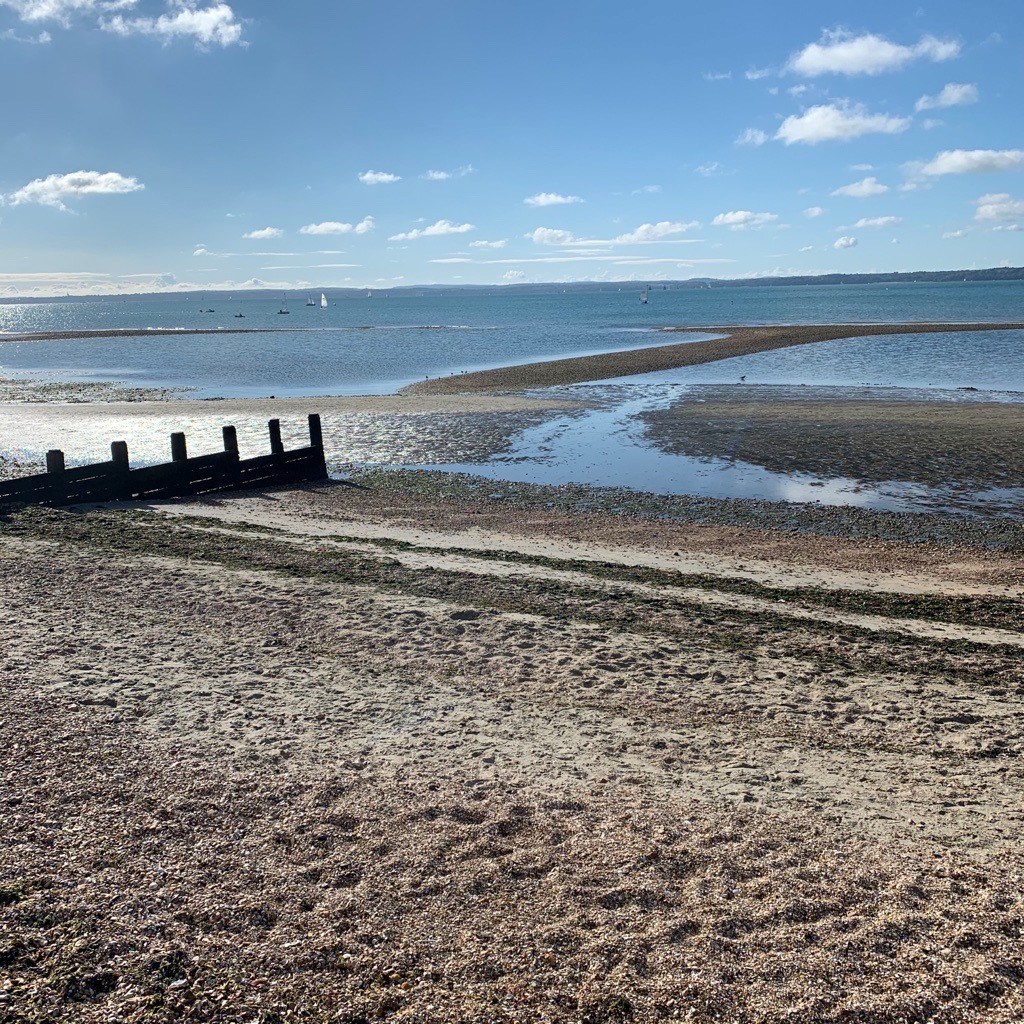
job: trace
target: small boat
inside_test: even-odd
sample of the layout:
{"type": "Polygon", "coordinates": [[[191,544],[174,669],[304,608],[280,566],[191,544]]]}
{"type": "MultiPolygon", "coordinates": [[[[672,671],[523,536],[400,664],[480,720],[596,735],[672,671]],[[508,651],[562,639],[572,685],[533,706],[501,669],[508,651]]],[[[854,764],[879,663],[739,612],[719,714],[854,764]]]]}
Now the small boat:
{"type": "Polygon", "coordinates": [[[286,293],[284,293],[282,298],[282,302],[281,307],[278,311],[278,315],[286,315],[290,312],[287,307],[287,300],[286,293]]]}
{"type": "Polygon", "coordinates": [[[366,294],[366,298],[368,298],[368,299],[373,297],[372,292],[373,291],[368,290],[366,294]]]}
{"type": "Polygon", "coordinates": [[[641,304],[648,304],[648,297],[650,289],[648,284],[641,292],[640,296],[640,300],[641,304]]]}
{"type": "Polygon", "coordinates": [[[315,302],[312,294],[308,294],[306,305],[308,307],[315,307],[315,302]]]}
{"type": "Polygon", "coordinates": [[[328,301],[326,295],[322,291],[320,301],[320,307],[324,309],[328,308],[328,301]]]}

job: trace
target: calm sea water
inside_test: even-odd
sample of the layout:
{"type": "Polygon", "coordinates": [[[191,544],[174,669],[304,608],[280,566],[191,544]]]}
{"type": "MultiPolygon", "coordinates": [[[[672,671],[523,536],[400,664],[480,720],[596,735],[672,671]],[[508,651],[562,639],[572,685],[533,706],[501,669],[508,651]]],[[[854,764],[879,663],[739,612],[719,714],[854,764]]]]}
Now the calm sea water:
{"type": "MultiPolygon", "coordinates": [[[[0,375],[59,380],[117,380],[136,386],[191,387],[198,397],[242,397],[391,392],[415,380],[477,368],[671,342],[659,328],[682,325],[929,320],[959,321],[1024,319],[1024,283],[936,284],[932,285],[740,288],[652,292],[649,305],[641,305],[635,287],[612,293],[543,295],[450,293],[419,297],[332,298],[328,310],[304,306],[305,296],[293,296],[288,317],[278,315],[279,302],[263,299],[200,299],[196,296],[0,305],[0,332],[152,327],[221,329],[223,334],[173,337],[110,338],[0,344],[0,375]],[[237,334],[236,326],[289,328],[285,334],[237,334]]],[[[685,380],[729,380],[748,373],[775,383],[865,383],[991,387],[1024,390],[1021,336],[992,334],[833,343],[765,354],[686,371],[685,380]]]]}

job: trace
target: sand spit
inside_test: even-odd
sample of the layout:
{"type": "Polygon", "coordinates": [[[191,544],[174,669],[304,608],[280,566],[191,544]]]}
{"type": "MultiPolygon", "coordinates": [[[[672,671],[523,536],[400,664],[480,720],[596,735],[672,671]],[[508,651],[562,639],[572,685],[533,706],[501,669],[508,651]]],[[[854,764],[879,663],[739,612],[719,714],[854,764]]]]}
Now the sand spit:
{"type": "Polygon", "coordinates": [[[770,350],[839,339],[883,335],[1024,329],[1024,322],[982,323],[914,323],[898,324],[863,324],[772,326],[690,326],[666,329],[681,332],[723,332],[724,338],[598,354],[453,375],[415,383],[403,389],[405,394],[449,394],[467,391],[503,391],[571,384],[667,370],[706,363],[770,350]]]}
{"type": "Polygon", "coordinates": [[[1024,1014],[1020,830],[1024,825],[1024,660],[1012,645],[969,642],[970,630],[997,629],[1024,642],[1018,558],[989,548],[792,535],[781,509],[774,528],[711,526],[469,497],[442,476],[427,495],[417,474],[376,474],[359,487],[339,485],[132,509],[14,513],[0,521],[0,594],[5,632],[0,676],[0,761],[8,826],[0,834],[0,1020],[155,1024],[177,1019],[233,1021],[601,1022],[1013,1022],[1024,1014]],[[957,635],[915,633],[914,623],[948,624],[957,635]],[[850,611],[884,620],[868,629],[850,611]]]}
{"type": "Polygon", "coordinates": [[[235,334],[292,333],[304,330],[315,330],[315,328],[245,328],[233,327],[211,328],[118,328],[37,332],[10,334],[0,332],[0,342],[23,342],[117,337],[172,336],[207,335],[230,333],[235,334]]]}

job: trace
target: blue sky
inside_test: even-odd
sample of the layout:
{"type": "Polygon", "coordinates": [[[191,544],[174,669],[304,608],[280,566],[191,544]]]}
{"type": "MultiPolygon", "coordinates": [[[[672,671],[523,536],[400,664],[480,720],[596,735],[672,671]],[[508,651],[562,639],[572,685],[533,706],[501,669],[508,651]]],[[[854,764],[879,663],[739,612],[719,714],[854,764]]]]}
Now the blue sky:
{"type": "Polygon", "coordinates": [[[0,148],[0,295],[255,287],[360,286],[607,279],[643,280],[1024,265],[1024,4],[1013,2],[880,3],[730,3],[484,2],[275,3],[250,0],[0,0],[0,81],[6,114],[0,148]]]}

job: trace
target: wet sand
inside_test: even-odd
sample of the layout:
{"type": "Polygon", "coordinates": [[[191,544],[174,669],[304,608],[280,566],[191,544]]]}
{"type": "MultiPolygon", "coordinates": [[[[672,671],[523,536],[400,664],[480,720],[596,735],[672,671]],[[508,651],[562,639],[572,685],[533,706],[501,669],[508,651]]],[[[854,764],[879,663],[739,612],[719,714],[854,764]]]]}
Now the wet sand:
{"type": "Polygon", "coordinates": [[[826,341],[882,335],[1024,329],[1024,322],[998,323],[925,323],[770,326],[692,326],[666,329],[671,332],[722,332],[725,336],[717,339],[576,357],[453,375],[415,383],[402,390],[408,394],[450,394],[479,391],[511,391],[602,380],[692,366],[771,350],[826,341]]]}
{"type": "Polygon", "coordinates": [[[308,444],[307,413],[320,413],[328,461],[333,472],[343,471],[353,463],[436,464],[483,461],[507,451],[518,433],[550,416],[585,407],[582,403],[557,398],[471,395],[454,396],[368,396],[190,401],[122,400],[0,403],[0,477],[41,472],[46,449],[61,448],[71,464],[107,459],[111,440],[125,439],[133,463],[150,463],[168,460],[170,432],[185,431],[190,452],[197,455],[222,450],[222,426],[235,424],[243,458],[268,452],[267,420],[280,418],[285,445],[292,447],[308,444]]]}
{"type": "Polygon", "coordinates": [[[86,513],[25,512],[0,523],[0,591],[6,623],[0,733],[8,828],[0,834],[1,1014],[60,1022],[214,1020],[714,1022],[908,1021],[1013,1022],[1024,1013],[1020,829],[1024,826],[1020,557],[986,546],[794,538],[783,509],[773,528],[714,527],[461,496],[416,491],[408,474],[343,485],[86,513]]]}
{"type": "Polygon", "coordinates": [[[780,473],[799,472],[824,478],[843,477],[873,482],[902,481],[963,488],[1024,486],[1024,403],[866,400],[837,396],[834,389],[805,389],[809,397],[793,398],[793,389],[767,386],[699,387],[670,407],[640,414],[649,440],[665,453],[740,460],[780,473]]]}

